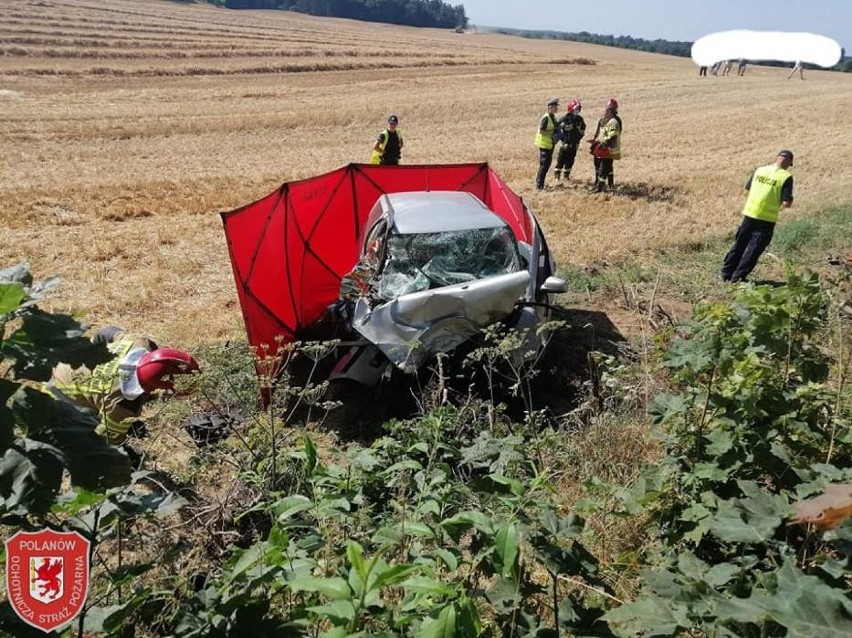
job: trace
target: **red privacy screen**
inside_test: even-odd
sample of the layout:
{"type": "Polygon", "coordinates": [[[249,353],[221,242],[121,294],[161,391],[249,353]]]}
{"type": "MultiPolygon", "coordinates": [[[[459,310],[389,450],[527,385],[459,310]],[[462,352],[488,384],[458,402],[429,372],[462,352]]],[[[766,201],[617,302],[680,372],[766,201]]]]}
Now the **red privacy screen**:
{"type": "Polygon", "coordinates": [[[314,323],[338,297],[340,280],[357,262],[367,216],[379,196],[386,193],[435,190],[465,191],[474,194],[510,225],[519,241],[531,243],[532,225],[523,202],[485,162],[476,164],[383,166],[365,164],[351,164],[329,173],[303,180],[284,183],[279,189],[257,201],[221,215],[249,342],[261,356],[275,354],[277,344],[298,340],[300,331],[314,323]]]}

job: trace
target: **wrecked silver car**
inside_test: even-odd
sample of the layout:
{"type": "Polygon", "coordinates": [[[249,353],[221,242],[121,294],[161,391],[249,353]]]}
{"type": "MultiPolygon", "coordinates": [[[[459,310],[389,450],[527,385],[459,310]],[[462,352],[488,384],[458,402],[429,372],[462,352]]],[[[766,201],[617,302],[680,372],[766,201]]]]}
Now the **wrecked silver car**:
{"type": "Polygon", "coordinates": [[[551,275],[556,270],[540,230],[534,225],[531,243],[519,242],[508,224],[471,193],[455,191],[419,191],[382,194],[369,212],[358,264],[341,280],[339,308],[345,306],[343,314],[351,330],[362,338],[348,349],[332,371],[331,380],[347,379],[369,386],[375,386],[391,365],[408,374],[417,371],[431,356],[450,352],[479,334],[485,327],[499,323],[524,332],[523,348],[535,352],[545,345],[547,335],[537,329],[549,314],[548,295],[566,291],[565,282],[551,275]]]}

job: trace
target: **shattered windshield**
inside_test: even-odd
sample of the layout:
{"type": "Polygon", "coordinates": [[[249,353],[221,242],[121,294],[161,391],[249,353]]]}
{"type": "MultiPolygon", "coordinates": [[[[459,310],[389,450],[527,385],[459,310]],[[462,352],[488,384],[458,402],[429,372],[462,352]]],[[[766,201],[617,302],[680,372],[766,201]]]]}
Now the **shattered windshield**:
{"type": "Polygon", "coordinates": [[[509,227],[499,227],[456,231],[402,235],[392,235],[388,238],[387,255],[382,273],[376,278],[374,292],[380,298],[388,300],[403,295],[424,290],[462,283],[493,276],[516,272],[522,269],[515,239],[509,227]]]}

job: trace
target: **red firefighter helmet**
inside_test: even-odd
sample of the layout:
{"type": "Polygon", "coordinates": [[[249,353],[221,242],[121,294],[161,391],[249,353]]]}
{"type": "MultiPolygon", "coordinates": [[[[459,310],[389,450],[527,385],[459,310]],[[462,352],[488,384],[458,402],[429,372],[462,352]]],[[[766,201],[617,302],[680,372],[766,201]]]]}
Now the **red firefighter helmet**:
{"type": "Polygon", "coordinates": [[[566,112],[570,113],[575,111],[579,112],[581,109],[581,104],[579,100],[573,99],[567,103],[566,108],[566,112]]]}
{"type": "Polygon", "coordinates": [[[619,107],[617,100],[613,97],[612,97],[606,102],[605,109],[612,109],[613,111],[617,111],[619,107]]]}
{"type": "Polygon", "coordinates": [[[187,374],[200,369],[198,364],[190,354],[173,348],[163,347],[147,353],[140,358],[136,371],[139,383],[143,390],[148,393],[158,390],[174,391],[173,376],[180,374],[187,374]]]}

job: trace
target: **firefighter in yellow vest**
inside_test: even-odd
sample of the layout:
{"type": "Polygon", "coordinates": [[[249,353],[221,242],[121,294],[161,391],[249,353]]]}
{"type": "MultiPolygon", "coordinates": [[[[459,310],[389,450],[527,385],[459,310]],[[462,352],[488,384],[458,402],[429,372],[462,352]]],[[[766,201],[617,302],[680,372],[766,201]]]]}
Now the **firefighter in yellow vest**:
{"type": "Polygon", "coordinates": [[[90,370],[84,367],[76,369],[62,362],[54,368],[46,389],[58,399],[68,401],[97,413],[101,421],[95,431],[113,445],[122,444],[131,428],[141,415],[144,404],[158,393],[170,393],[174,391],[173,376],[199,370],[199,366],[192,356],[182,351],[166,347],[160,348],[149,338],[125,334],[119,327],[112,326],[102,329],[93,337],[93,341],[104,343],[114,356],[111,360],[90,370]]]}
{"type": "Polygon", "coordinates": [[[787,169],[793,167],[793,153],[788,150],[783,150],[778,153],[774,163],[757,168],[749,179],[745,186],[749,193],[742,214],[742,221],[737,231],[735,241],[725,257],[720,275],[723,281],[734,282],[744,281],[754,268],[759,258],[771,241],[780,210],[791,206],[793,202],[793,177],[787,169]]]}
{"type": "Polygon", "coordinates": [[[535,140],[535,145],[539,151],[539,168],[536,177],[535,185],[538,190],[543,190],[546,175],[552,163],[555,143],[554,134],[557,130],[557,121],[555,115],[559,106],[559,102],[558,98],[551,98],[547,103],[547,112],[541,118],[535,140]]]}
{"type": "Polygon", "coordinates": [[[591,142],[591,151],[594,157],[595,177],[595,183],[592,188],[592,192],[601,192],[614,186],[614,160],[621,159],[621,138],[623,127],[622,120],[618,113],[619,106],[617,100],[613,97],[606,102],[603,115],[598,122],[595,134],[591,142]]]}
{"type": "Polygon", "coordinates": [[[373,144],[372,153],[370,160],[370,164],[393,165],[398,165],[401,157],[401,152],[404,144],[401,132],[398,128],[399,121],[397,115],[390,115],[387,121],[387,128],[378,135],[373,144]]]}

